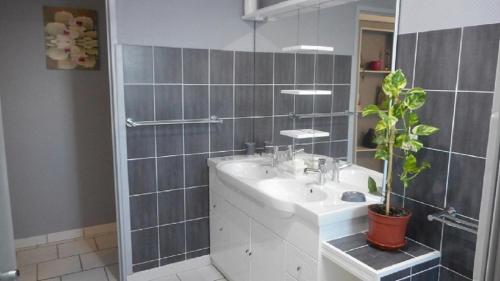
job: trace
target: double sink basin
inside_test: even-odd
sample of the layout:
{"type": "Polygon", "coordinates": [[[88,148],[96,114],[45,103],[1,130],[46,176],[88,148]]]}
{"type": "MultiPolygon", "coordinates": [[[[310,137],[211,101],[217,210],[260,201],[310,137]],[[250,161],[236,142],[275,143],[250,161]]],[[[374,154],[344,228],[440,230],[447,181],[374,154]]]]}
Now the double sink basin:
{"type": "Polygon", "coordinates": [[[297,215],[316,224],[328,224],[336,220],[341,220],[366,215],[366,205],[381,202],[381,198],[368,193],[367,185],[369,177],[373,177],[379,186],[382,182],[382,174],[356,165],[351,165],[340,170],[338,182],[328,181],[323,185],[318,185],[318,175],[293,175],[271,166],[268,157],[245,157],[238,159],[219,161],[215,166],[217,176],[227,186],[250,197],[262,205],[275,211],[281,216],[286,217],[297,215]],[[342,200],[342,193],[352,191],[363,193],[367,201],[361,202],[349,202],[342,200]]]}

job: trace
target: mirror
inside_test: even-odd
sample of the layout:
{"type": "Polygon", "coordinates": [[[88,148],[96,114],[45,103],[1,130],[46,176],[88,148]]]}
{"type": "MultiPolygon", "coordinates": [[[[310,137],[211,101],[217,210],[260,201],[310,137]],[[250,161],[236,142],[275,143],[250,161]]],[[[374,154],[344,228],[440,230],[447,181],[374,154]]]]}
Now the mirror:
{"type": "MultiPolygon", "coordinates": [[[[381,102],[383,95],[380,91],[381,82],[390,69],[393,54],[392,45],[394,35],[396,0],[324,1],[310,0],[299,5],[283,8],[283,2],[259,9],[265,13],[253,17],[262,20],[255,22],[255,61],[256,89],[267,85],[259,85],[259,65],[272,64],[273,73],[272,86],[274,102],[272,129],[274,133],[273,143],[280,146],[293,145],[296,151],[302,149],[314,155],[325,155],[383,172],[383,162],[373,159],[375,151],[370,133],[375,126],[376,119],[361,117],[360,110],[368,104],[381,102]],[[282,135],[284,131],[295,130],[305,134],[305,138],[293,138],[282,135]],[[314,137],[307,136],[311,128],[314,137]]],[[[259,96],[255,95],[257,104],[259,96]]]]}

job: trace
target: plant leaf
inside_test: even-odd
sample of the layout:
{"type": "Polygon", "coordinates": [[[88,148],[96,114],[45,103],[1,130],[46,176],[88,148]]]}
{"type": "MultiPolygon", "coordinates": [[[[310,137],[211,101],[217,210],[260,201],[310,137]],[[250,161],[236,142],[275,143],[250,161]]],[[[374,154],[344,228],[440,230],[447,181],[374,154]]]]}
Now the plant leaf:
{"type": "Polygon", "coordinates": [[[401,70],[396,70],[385,77],[382,86],[382,88],[385,94],[392,97],[396,97],[400,95],[401,90],[405,88],[407,83],[406,77],[405,76],[401,70]]]}
{"type": "Polygon", "coordinates": [[[401,149],[408,151],[417,152],[421,149],[423,148],[423,143],[417,140],[409,139],[411,140],[404,141],[401,145],[401,149]]]}
{"type": "Polygon", "coordinates": [[[387,161],[389,158],[389,152],[387,151],[387,147],[383,146],[379,146],[374,156],[376,159],[385,160],[387,161]]]}
{"type": "Polygon", "coordinates": [[[375,114],[378,114],[380,110],[378,106],[373,104],[372,104],[365,107],[362,112],[362,116],[364,117],[375,114]]]}
{"type": "Polygon", "coordinates": [[[426,92],[421,88],[414,88],[410,90],[409,90],[406,97],[405,98],[403,103],[411,110],[415,110],[420,108],[424,105],[426,98],[426,92]]]}
{"type": "Polygon", "coordinates": [[[419,136],[428,136],[433,134],[439,131],[439,129],[435,127],[427,125],[422,124],[416,126],[412,129],[412,133],[419,136]]]}
{"type": "Polygon", "coordinates": [[[408,117],[408,122],[409,126],[414,126],[416,125],[420,122],[419,119],[418,115],[414,112],[411,112],[408,117]]]}
{"type": "Polygon", "coordinates": [[[406,172],[413,172],[418,170],[416,157],[412,154],[407,154],[404,160],[403,169],[406,172]]]}
{"type": "Polygon", "coordinates": [[[368,189],[369,193],[374,194],[378,194],[378,190],[375,180],[371,177],[369,177],[368,180],[368,189]]]}

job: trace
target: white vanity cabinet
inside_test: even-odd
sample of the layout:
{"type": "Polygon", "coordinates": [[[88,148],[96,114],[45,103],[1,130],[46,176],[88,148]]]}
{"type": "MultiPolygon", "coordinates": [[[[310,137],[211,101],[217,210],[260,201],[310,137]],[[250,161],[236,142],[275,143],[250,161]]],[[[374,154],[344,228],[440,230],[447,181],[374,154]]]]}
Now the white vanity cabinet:
{"type": "Polygon", "coordinates": [[[267,228],[253,220],[246,214],[223,199],[212,191],[210,194],[211,208],[210,236],[211,242],[211,257],[214,264],[232,281],[280,281],[284,280],[285,243],[282,239],[267,228]]]}

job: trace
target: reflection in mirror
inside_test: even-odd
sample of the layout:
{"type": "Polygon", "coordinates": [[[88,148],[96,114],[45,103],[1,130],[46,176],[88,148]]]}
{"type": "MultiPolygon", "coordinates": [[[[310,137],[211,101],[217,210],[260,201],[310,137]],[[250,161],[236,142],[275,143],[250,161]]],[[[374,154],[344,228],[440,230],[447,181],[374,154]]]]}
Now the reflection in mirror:
{"type": "Polygon", "coordinates": [[[267,126],[272,126],[274,139],[268,141],[276,145],[285,146],[292,145],[295,151],[304,150],[316,158],[327,156],[364,166],[379,171],[383,171],[383,163],[373,159],[374,153],[370,132],[375,125],[374,120],[366,119],[358,113],[364,105],[383,100],[383,95],[379,91],[382,80],[390,69],[396,0],[365,0],[363,1],[343,1],[341,5],[336,1],[310,1],[310,5],[293,6],[271,14],[270,17],[256,16],[266,20],[256,21],[255,36],[255,104],[266,102],[265,96],[258,94],[263,87],[271,87],[273,94],[273,118],[266,122],[267,126]],[[304,138],[293,138],[283,135],[283,131],[313,129],[313,137],[308,135],[304,138]],[[258,77],[270,77],[259,71],[272,63],[272,79],[264,81],[258,77]]]}

